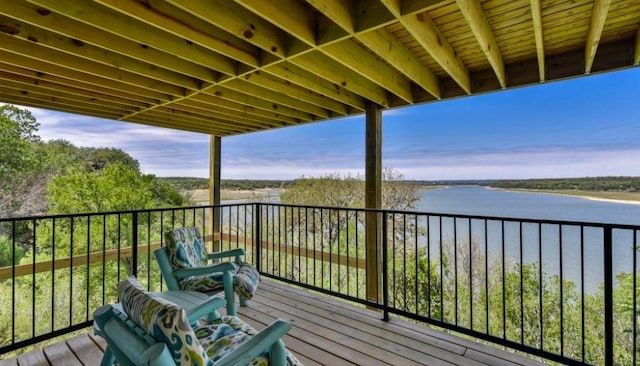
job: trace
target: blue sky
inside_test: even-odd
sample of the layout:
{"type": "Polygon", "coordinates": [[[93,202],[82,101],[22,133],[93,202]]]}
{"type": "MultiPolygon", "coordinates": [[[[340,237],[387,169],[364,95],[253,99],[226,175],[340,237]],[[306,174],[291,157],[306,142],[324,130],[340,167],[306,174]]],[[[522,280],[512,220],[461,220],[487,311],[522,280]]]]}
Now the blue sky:
{"type": "MultiPolygon", "coordinates": [[[[640,67],[626,70],[422,105],[383,112],[383,165],[394,169],[409,179],[489,179],[599,176],[612,175],[640,176],[640,67]]],[[[319,123],[222,138],[222,179],[293,179],[302,176],[319,176],[329,173],[364,174],[364,115],[319,123]]],[[[164,129],[30,108],[40,123],[40,136],[45,140],[63,138],[79,146],[119,147],[139,160],[144,172],[161,176],[183,176],[208,177],[209,135],[164,129]]]]}

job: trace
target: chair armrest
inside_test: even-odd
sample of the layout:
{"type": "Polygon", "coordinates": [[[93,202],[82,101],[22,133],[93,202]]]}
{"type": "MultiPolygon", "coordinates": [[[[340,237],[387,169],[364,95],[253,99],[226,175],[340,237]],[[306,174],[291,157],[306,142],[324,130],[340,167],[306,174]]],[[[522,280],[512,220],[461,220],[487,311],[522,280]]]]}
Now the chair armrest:
{"type": "Polygon", "coordinates": [[[178,278],[182,278],[197,275],[208,274],[216,272],[233,271],[235,270],[235,265],[229,262],[220,263],[201,267],[187,268],[183,268],[173,271],[174,276],[178,278]]]}
{"type": "Polygon", "coordinates": [[[198,305],[192,308],[187,311],[187,316],[190,323],[191,323],[211,313],[212,311],[220,309],[226,305],[226,300],[219,296],[213,296],[198,305]]]}
{"type": "Polygon", "coordinates": [[[236,261],[239,261],[239,257],[245,255],[245,250],[240,248],[235,248],[237,249],[232,249],[230,250],[211,253],[209,253],[207,257],[210,261],[212,259],[217,259],[231,257],[236,257],[236,261]]]}
{"type": "Polygon", "coordinates": [[[278,319],[247,341],[224,357],[216,362],[216,366],[227,366],[244,364],[248,364],[250,360],[267,351],[276,343],[291,329],[291,325],[284,320],[278,319]]]}

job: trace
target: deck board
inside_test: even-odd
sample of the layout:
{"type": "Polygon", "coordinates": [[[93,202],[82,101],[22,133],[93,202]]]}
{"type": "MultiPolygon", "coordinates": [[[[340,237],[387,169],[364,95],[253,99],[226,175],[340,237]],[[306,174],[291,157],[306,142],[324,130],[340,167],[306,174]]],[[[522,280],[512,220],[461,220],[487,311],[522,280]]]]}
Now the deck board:
{"type": "MultiPolygon", "coordinates": [[[[306,366],[333,365],[462,365],[468,366],[489,365],[532,365],[540,363],[533,359],[449,334],[417,324],[394,318],[387,322],[381,321],[381,313],[347,303],[328,296],[315,293],[270,280],[263,280],[257,294],[247,307],[239,307],[239,315],[248,323],[258,329],[262,329],[278,318],[289,320],[294,327],[283,339],[288,349],[296,355],[306,366]]],[[[31,365],[97,365],[102,357],[106,344],[101,338],[89,333],[75,336],[59,343],[26,353],[14,359],[0,361],[0,366],[31,365]]]]}

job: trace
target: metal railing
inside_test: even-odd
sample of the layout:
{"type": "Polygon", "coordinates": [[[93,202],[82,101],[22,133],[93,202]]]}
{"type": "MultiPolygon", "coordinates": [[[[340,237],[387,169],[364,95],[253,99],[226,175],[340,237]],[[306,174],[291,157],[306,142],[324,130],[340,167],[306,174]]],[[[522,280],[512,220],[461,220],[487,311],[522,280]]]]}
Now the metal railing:
{"type": "Polygon", "coordinates": [[[635,364],[638,356],[638,237],[640,226],[394,211],[303,206],[263,203],[1,219],[0,220],[0,354],[91,325],[91,312],[100,305],[116,301],[115,285],[124,275],[133,274],[150,290],[162,291],[162,282],[152,251],[163,245],[162,233],[178,226],[198,225],[212,251],[244,247],[247,261],[252,262],[264,275],[382,310],[385,320],[392,314],[462,333],[466,335],[567,364],[635,364]],[[376,273],[366,272],[369,261],[375,263],[376,273]],[[375,230],[366,230],[367,222],[376,224],[375,230]]]}

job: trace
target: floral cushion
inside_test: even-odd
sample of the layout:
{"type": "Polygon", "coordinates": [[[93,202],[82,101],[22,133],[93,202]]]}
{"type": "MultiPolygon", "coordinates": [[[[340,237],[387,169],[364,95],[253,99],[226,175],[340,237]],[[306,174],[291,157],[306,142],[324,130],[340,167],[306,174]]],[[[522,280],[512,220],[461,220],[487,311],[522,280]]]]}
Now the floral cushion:
{"type": "Polygon", "coordinates": [[[174,268],[186,268],[199,267],[207,265],[207,257],[208,253],[202,239],[199,230],[195,227],[179,228],[166,233],[165,236],[170,262],[174,268]]]}
{"type": "MultiPolygon", "coordinates": [[[[224,316],[221,318],[212,322],[205,323],[196,329],[195,333],[200,343],[205,350],[207,356],[215,362],[223,358],[223,357],[237,348],[252,337],[257,334],[256,330],[237,317],[233,316],[224,316]]],[[[269,366],[269,361],[267,353],[253,359],[249,364],[253,366],[269,366]]],[[[302,364],[296,357],[287,350],[287,366],[301,366],[302,364]]]]}
{"type": "Polygon", "coordinates": [[[205,353],[187,319],[185,311],[176,305],[166,300],[149,296],[134,277],[130,277],[118,283],[118,294],[125,313],[131,320],[157,340],[165,343],[177,365],[203,365],[212,366],[213,362],[205,353]]]}

